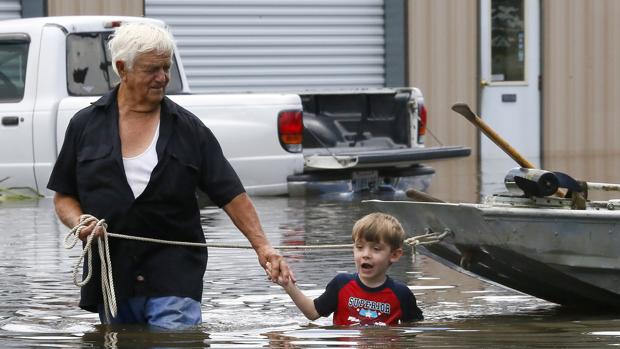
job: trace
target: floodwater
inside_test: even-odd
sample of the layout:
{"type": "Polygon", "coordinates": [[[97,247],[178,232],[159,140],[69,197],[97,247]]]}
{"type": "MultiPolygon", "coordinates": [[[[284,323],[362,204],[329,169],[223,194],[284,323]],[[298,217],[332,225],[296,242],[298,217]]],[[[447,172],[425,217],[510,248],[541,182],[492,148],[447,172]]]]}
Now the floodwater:
{"type": "MultiPolygon", "coordinates": [[[[335,328],[330,326],[331,317],[312,322],[306,320],[280,288],[267,281],[251,250],[211,248],[203,296],[203,326],[189,331],[158,331],[141,326],[108,327],[99,325],[97,316],[77,308],[79,290],[73,284],[73,267],[80,253],[79,249],[65,250],[62,239],[68,230],[56,220],[50,199],[38,201],[0,204],[0,348],[248,348],[412,348],[594,348],[620,345],[620,316],[571,312],[553,304],[458,273],[425,256],[409,252],[390,269],[390,275],[405,282],[412,288],[425,315],[424,321],[397,327],[335,328]]],[[[357,198],[326,200],[291,198],[254,198],[265,229],[274,245],[346,244],[350,242],[350,231],[354,221],[372,209],[357,198]]],[[[339,271],[353,272],[352,251],[338,250],[286,251],[285,256],[296,273],[301,290],[312,296],[320,294],[329,280],[339,271]]],[[[220,209],[208,208],[202,211],[208,242],[242,244],[244,240],[220,209]]]]}

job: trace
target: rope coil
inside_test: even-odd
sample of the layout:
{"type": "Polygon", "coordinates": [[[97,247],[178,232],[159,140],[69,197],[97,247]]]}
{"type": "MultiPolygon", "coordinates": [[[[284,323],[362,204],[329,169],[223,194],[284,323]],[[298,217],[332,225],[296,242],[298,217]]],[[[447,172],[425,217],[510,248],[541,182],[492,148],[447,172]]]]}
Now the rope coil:
{"type": "MultiPolygon", "coordinates": [[[[84,228],[95,222],[94,232],[97,228],[101,228],[102,233],[97,238],[97,243],[101,265],[101,282],[106,320],[110,322],[111,317],[117,316],[117,307],[113,281],[111,260],[109,251],[107,225],[104,219],[99,220],[95,217],[91,215],[81,215],[79,222],[66,236],[64,242],[65,248],[70,249],[74,247],[80,239],[79,234],[84,228]]],[[[74,267],[73,276],[74,284],[79,287],[86,285],[90,280],[92,276],[92,244],[96,234],[89,234],[87,238],[80,257],[74,267]],[[88,272],[81,282],[78,279],[78,270],[83,261],[85,256],[87,256],[88,266],[88,272]]]]}
{"type": "MultiPolygon", "coordinates": [[[[85,214],[80,216],[79,223],[69,231],[64,240],[64,247],[71,250],[80,240],[79,235],[82,230],[95,222],[93,232],[100,228],[102,233],[95,238],[100,258],[101,270],[101,283],[106,320],[109,324],[111,319],[117,315],[117,301],[115,295],[110,254],[108,241],[108,237],[120,238],[129,240],[195,247],[253,249],[246,245],[202,243],[175,241],[111,233],[107,232],[107,225],[104,219],[100,220],[91,215],[85,214]]],[[[96,234],[90,233],[87,238],[80,256],[74,267],[73,274],[73,281],[76,286],[82,287],[88,283],[92,276],[92,246],[96,234]],[[81,282],[78,278],[79,269],[86,256],[88,264],[88,271],[81,282]]],[[[412,237],[404,240],[404,244],[411,246],[415,250],[416,246],[438,243],[446,236],[452,233],[448,228],[441,234],[428,231],[422,235],[412,237]]],[[[344,249],[351,248],[354,244],[326,244],[322,245],[273,246],[274,249],[289,250],[334,249],[344,249]]]]}

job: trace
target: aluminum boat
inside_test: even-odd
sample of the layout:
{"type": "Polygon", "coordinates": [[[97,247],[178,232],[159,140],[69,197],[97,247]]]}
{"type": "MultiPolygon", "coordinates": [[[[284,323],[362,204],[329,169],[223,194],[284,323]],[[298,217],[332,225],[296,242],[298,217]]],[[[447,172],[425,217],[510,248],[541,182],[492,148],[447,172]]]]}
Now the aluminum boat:
{"type": "Polygon", "coordinates": [[[409,235],[421,235],[427,233],[436,233],[444,236],[439,242],[422,247],[434,258],[460,271],[471,273],[483,278],[536,297],[567,306],[620,310],[620,200],[599,201],[577,200],[573,197],[518,195],[506,193],[487,197],[480,203],[459,203],[369,200],[375,207],[398,218],[409,235]]]}

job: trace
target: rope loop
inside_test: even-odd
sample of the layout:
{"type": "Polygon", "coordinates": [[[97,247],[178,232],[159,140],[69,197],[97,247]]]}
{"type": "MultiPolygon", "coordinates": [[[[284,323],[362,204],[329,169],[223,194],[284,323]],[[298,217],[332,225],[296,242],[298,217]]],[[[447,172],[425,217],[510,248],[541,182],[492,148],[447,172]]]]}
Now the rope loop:
{"type": "Polygon", "coordinates": [[[440,233],[433,232],[429,229],[425,229],[425,233],[422,235],[414,236],[405,240],[404,243],[407,245],[412,247],[414,254],[416,251],[416,247],[423,245],[429,245],[441,242],[446,236],[453,234],[450,229],[445,229],[444,232],[440,233]]]}
{"type": "Polygon", "coordinates": [[[92,265],[92,245],[95,240],[95,232],[100,229],[101,233],[96,239],[101,265],[101,282],[106,320],[109,324],[111,317],[117,316],[117,306],[113,282],[111,258],[109,252],[107,226],[104,219],[98,220],[95,216],[85,214],[80,216],[79,223],[69,231],[64,240],[64,247],[71,250],[80,240],[79,235],[82,230],[90,226],[94,223],[92,233],[88,235],[80,256],[74,267],[73,274],[73,281],[76,286],[82,287],[88,283],[91,279],[93,270],[92,265]],[[86,256],[87,262],[88,270],[80,282],[78,277],[79,269],[83,262],[86,256]]]}

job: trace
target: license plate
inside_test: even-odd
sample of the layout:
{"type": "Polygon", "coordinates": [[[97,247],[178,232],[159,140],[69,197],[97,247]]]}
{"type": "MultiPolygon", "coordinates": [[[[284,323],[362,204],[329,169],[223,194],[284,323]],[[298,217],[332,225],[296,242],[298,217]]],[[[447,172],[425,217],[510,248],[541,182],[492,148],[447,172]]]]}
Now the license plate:
{"type": "Polygon", "coordinates": [[[356,192],[375,189],[378,183],[378,171],[368,170],[370,171],[356,171],[352,173],[352,191],[356,192]]]}

